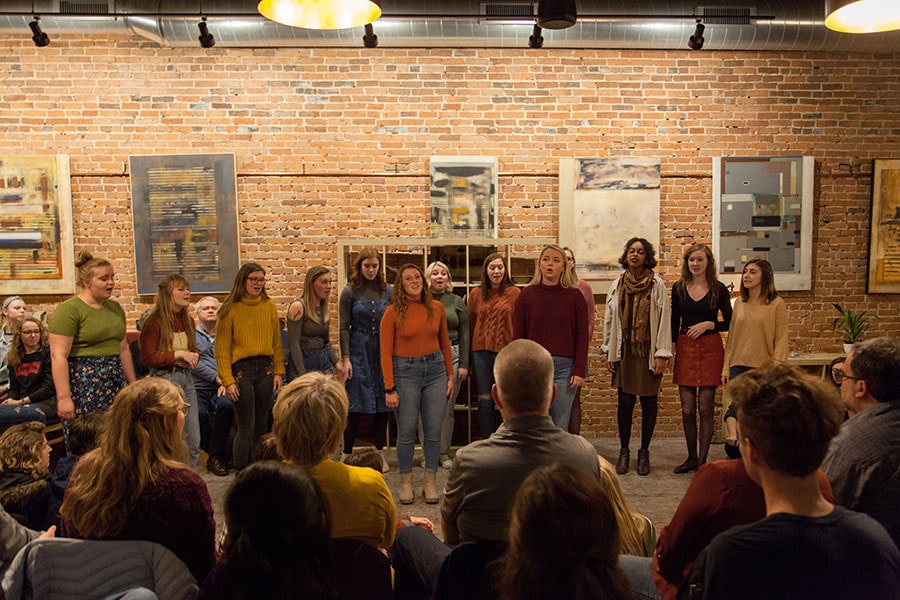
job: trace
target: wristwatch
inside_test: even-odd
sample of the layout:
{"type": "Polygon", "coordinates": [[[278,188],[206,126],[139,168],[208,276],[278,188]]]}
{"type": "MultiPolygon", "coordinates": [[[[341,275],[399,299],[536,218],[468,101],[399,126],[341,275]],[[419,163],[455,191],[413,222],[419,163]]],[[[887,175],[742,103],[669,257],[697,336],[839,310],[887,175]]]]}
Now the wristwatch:
{"type": "Polygon", "coordinates": [[[387,394],[394,393],[398,392],[396,386],[390,388],[385,390],[386,395],[387,394]]]}

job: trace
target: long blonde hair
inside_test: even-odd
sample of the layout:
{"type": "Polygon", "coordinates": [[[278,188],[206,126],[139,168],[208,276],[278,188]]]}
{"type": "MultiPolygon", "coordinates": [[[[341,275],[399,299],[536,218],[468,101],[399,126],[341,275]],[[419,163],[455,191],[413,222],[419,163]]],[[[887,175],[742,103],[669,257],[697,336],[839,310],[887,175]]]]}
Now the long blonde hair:
{"type": "Polygon", "coordinates": [[[542,273],[540,265],[541,258],[549,249],[557,252],[562,256],[564,269],[559,281],[559,285],[564,288],[578,288],[577,279],[573,278],[572,270],[569,266],[565,251],[559,246],[555,244],[547,244],[542,250],[537,261],[535,263],[535,271],[533,277],[528,284],[529,286],[542,284],[542,273]]]}
{"type": "Polygon", "coordinates": [[[315,294],[314,283],[323,275],[332,273],[326,266],[313,266],[308,271],[304,283],[302,296],[300,301],[303,307],[306,318],[316,323],[327,323],[330,319],[330,315],[327,298],[321,301],[322,312],[320,317],[316,304],[319,300],[315,294]]]}
{"type": "Polygon", "coordinates": [[[112,537],[121,532],[127,521],[129,512],[143,493],[146,486],[154,481],[164,471],[174,468],[187,468],[182,461],[186,456],[187,449],[177,424],[183,402],[181,389],[165,379],[149,377],[128,385],[118,393],[109,411],[99,447],[82,457],[74,471],[59,513],[73,525],[82,536],[88,538],[112,537]]]}
{"type": "MultiPolygon", "coordinates": [[[[158,321],[159,337],[159,351],[168,352],[173,351],[174,325],[177,317],[177,313],[173,298],[173,290],[180,285],[189,288],[189,281],[183,276],[179,274],[165,276],[159,283],[153,310],[145,320],[144,325],[153,321],[158,321]]],[[[194,330],[194,321],[187,309],[183,309],[181,317],[183,328],[186,334],[189,352],[197,352],[194,330]]]]}
{"type": "Polygon", "coordinates": [[[626,502],[622,489],[613,465],[603,457],[598,455],[600,470],[600,483],[612,505],[619,528],[620,554],[625,554],[637,556],[645,556],[643,539],[645,524],[644,517],[630,508],[626,502]]]}

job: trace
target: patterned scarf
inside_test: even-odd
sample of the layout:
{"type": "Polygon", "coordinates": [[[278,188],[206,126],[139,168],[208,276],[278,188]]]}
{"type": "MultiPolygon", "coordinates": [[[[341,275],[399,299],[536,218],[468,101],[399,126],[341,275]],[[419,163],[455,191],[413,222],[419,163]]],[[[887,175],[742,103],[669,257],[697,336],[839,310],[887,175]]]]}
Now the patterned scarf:
{"type": "Polygon", "coordinates": [[[620,309],[624,339],[630,342],[633,354],[637,356],[646,356],[650,345],[650,293],[653,281],[653,270],[648,270],[638,279],[627,269],[622,276],[622,285],[625,293],[620,294],[620,309]]]}

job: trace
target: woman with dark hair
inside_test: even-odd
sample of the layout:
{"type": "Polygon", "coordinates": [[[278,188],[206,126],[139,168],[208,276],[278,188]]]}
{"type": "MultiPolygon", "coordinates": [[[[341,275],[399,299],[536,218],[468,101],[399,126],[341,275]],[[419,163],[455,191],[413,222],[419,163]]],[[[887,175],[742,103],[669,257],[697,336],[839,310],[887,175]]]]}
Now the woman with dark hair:
{"type": "Polygon", "coordinates": [[[549,245],[544,247],[536,264],[534,277],[523,290],[515,305],[513,337],[517,339],[529,339],[538,343],[551,353],[554,364],[554,383],[556,387],[556,396],[550,408],[550,415],[557,427],[568,431],[572,405],[578,388],[582,387],[587,365],[588,343],[588,317],[585,299],[573,277],[564,250],[556,245],[549,245]]]}
{"type": "Polygon", "coordinates": [[[405,505],[414,501],[412,477],[414,446],[419,417],[423,424],[425,468],[423,493],[426,503],[436,503],[439,499],[436,487],[436,476],[440,455],[441,426],[446,404],[452,397],[454,387],[453,374],[453,360],[444,305],[433,299],[420,266],[405,264],[398,269],[393,298],[382,319],[380,326],[382,369],[384,376],[387,406],[394,409],[397,423],[397,451],[401,484],[399,500],[405,505]]]}
{"type": "MultiPolygon", "coordinates": [[[[567,262],[569,266],[573,280],[577,283],[579,289],[583,295],[586,303],[587,313],[587,333],[589,346],[592,343],[595,326],[595,301],[592,287],[588,282],[579,278],[576,272],[576,259],[571,248],[565,246],[563,249],[566,255],[567,262]]],[[[581,422],[581,410],[580,397],[583,386],[576,389],[573,401],[568,431],[576,435],[580,434],[581,422]]],[[[586,365],[585,378],[588,374],[586,365]]]]}
{"type": "Polygon", "coordinates": [[[345,380],[343,366],[336,355],[330,341],[330,315],[328,303],[332,288],[332,279],[331,272],[326,266],[313,266],[308,270],[304,283],[301,299],[293,302],[289,307],[287,313],[288,346],[290,351],[290,364],[293,368],[295,377],[313,369],[330,374],[336,371],[340,380],[345,380]]]}
{"type": "Polygon", "coordinates": [[[184,402],[181,389],[165,379],[150,377],[127,386],[117,396],[109,411],[99,447],[81,458],[74,469],[60,509],[62,536],[89,539],[119,539],[152,541],[164,545],[186,564],[197,581],[203,581],[215,564],[215,526],[211,501],[205,482],[184,464],[187,449],[182,437],[185,418],[191,407],[184,402]]]}
{"type": "Polygon", "coordinates": [[[93,257],[90,253],[81,252],[76,262],[76,295],[58,306],[49,319],[49,340],[54,384],[57,396],[57,413],[64,421],[97,410],[107,410],[118,392],[129,382],[135,381],[132,356],[125,337],[126,330],[125,315],[120,305],[111,298],[115,285],[115,277],[112,265],[107,260],[93,257]]]}
{"type": "Polygon", "coordinates": [[[521,290],[513,284],[507,271],[504,255],[497,253],[492,253],[486,257],[483,263],[480,286],[470,290],[467,299],[472,360],[478,404],[478,421],[482,440],[488,438],[494,432],[495,406],[491,394],[491,390],[494,383],[493,366],[497,353],[513,339],[513,317],[515,304],[521,290]]]}
{"type": "Polygon", "coordinates": [[[626,574],[616,565],[620,547],[619,530],[612,504],[596,479],[570,465],[556,463],[536,468],[520,486],[513,507],[509,530],[509,545],[499,564],[498,592],[500,600],[623,600],[632,598],[626,574]]]}
{"type": "Polygon", "coordinates": [[[237,431],[233,444],[233,460],[236,469],[241,469],[249,463],[250,453],[267,429],[273,394],[280,389],[285,368],[280,325],[275,304],[265,292],[266,272],[258,263],[246,263],[239,269],[231,291],[219,310],[214,352],[219,376],[226,395],[233,403],[237,431]]]}
{"type": "Polygon", "coordinates": [[[675,345],[674,382],[678,385],[683,425],[688,451],[688,458],[674,469],[675,473],[687,473],[706,463],[714,427],[714,409],[716,389],[720,382],[724,351],[720,332],[727,331],[731,321],[732,311],[728,289],[718,280],[715,258],[706,244],[692,244],[684,253],[679,281],[673,286],[671,324],[675,345]],[[700,420],[699,435],[699,452],[697,423],[698,403],[700,420]]]}
{"type": "MultiPolygon", "coordinates": [[[[199,360],[193,319],[188,310],[190,303],[190,282],[180,274],[165,276],[159,283],[152,312],[143,320],[139,338],[142,359],[152,376],[166,378],[182,390],[186,402],[192,406],[197,407],[197,397],[193,381],[192,370],[196,368],[199,360]]],[[[200,448],[200,430],[198,410],[194,410],[187,416],[184,434],[189,451],[188,463],[192,468],[197,464],[200,448]]]]}
{"type": "Polygon", "coordinates": [[[666,287],[661,277],[652,270],[657,264],[655,249],[648,240],[635,237],[628,240],[619,261],[625,272],[614,280],[607,295],[602,351],[607,354],[607,368],[612,374],[612,384],[618,391],[617,421],[621,448],[616,467],[617,474],[625,474],[629,469],[632,420],[636,398],[640,397],[642,415],[641,444],[638,454],[638,475],[647,476],[650,470],[649,447],[655,427],[658,408],[658,396],[662,376],[672,355],[670,309],[666,287]]]}
{"type": "Polygon", "coordinates": [[[335,586],[330,547],[330,518],[327,501],[318,485],[301,467],[273,461],[265,461],[252,464],[238,474],[227,492],[224,502],[224,511],[227,531],[219,563],[203,584],[197,600],[248,600],[260,598],[271,600],[292,600],[299,597],[308,600],[329,600],[335,598],[335,586]],[[260,497],[267,499],[265,510],[260,510],[260,497]]]}
{"type": "MultiPolygon", "coordinates": [[[[339,302],[340,320],[340,346],[349,402],[349,415],[343,441],[342,459],[351,454],[362,414],[372,414],[374,418],[374,445],[381,452],[387,442],[387,428],[390,412],[385,400],[381,362],[381,350],[379,324],[392,296],[392,287],[386,283],[383,274],[381,256],[375,248],[365,247],[360,250],[354,262],[349,283],[342,291],[339,302]]],[[[386,459],[383,463],[383,472],[390,470],[386,459]]]]}
{"type": "Polygon", "coordinates": [[[6,357],[10,374],[9,397],[0,404],[0,432],[13,424],[29,421],[39,421],[46,424],[47,418],[56,416],[56,402],[48,342],[48,333],[42,322],[36,317],[28,316],[22,320],[13,338],[11,347],[6,357]]]}
{"type": "Polygon", "coordinates": [[[15,517],[25,526],[38,530],[44,529],[51,497],[49,468],[51,448],[44,434],[45,428],[43,423],[32,421],[12,426],[0,436],[0,502],[7,513],[15,517]]]}

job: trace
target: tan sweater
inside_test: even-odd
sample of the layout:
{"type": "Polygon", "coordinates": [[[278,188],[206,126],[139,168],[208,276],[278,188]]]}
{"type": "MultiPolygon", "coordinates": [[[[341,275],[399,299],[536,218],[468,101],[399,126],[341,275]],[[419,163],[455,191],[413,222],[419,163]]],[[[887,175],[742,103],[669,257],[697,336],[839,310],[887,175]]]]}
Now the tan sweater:
{"type": "Polygon", "coordinates": [[[725,357],[722,375],[727,375],[731,366],[760,367],[769,360],[786,361],[788,357],[788,330],[785,303],[781,297],[776,297],[771,303],[765,304],[759,299],[744,302],[738,299],[735,303],[725,350],[725,357]]]}
{"type": "Polygon", "coordinates": [[[275,375],[283,375],[285,371],[284,355],[276,306],[272,300],[259,298],[253,299],[246,298],[237,303],[234,303],[228,313],[218,319],[214,351],[219,376],[224,387],[234,383],[232,364],[242,359],[256,356],[268,356],[273,358],[275,375]]]}

